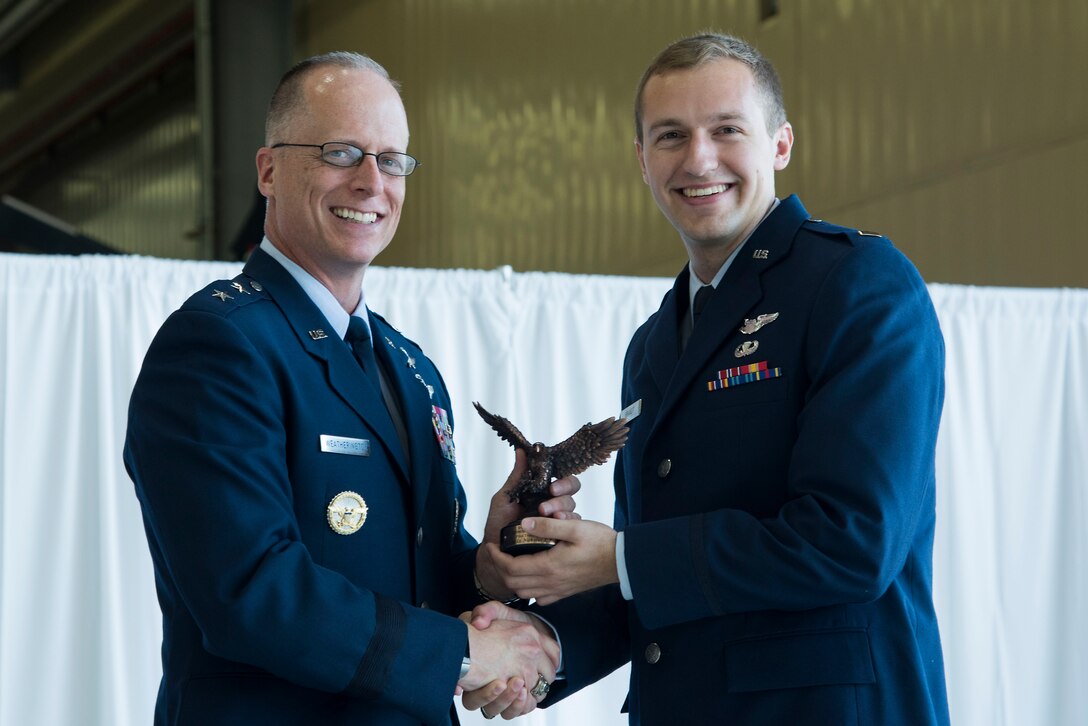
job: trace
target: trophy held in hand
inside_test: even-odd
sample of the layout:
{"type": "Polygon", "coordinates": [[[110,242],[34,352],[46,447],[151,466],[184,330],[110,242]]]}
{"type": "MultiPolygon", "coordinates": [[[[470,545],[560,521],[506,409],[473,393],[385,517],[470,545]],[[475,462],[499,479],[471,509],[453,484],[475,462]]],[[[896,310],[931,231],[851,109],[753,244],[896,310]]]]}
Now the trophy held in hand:
{"type": "MultiPolygon", "coordinates": [[[[506,492],[512,502],[518,502],[526,516],[536,515],[540,504],[550,498],[549,488],[552,481],[583,472],[591,466],[607,462],[613,452],[623,447],[629,431],[626,419],[608,418],[596,424],[587,423],[565,441],[553,446],[530,442],[508,419],[488,412],[475,401],[474,406],[482,418],[507,442],[516,449],[524,449],[527,456],[527,469],[515,486],[506,492]]],[[[501,529],[500,548],[509,555],[529,554],[547,549],[557,544],[554,540],[537,537],[524,531],[518,519],[501,529]]]]}

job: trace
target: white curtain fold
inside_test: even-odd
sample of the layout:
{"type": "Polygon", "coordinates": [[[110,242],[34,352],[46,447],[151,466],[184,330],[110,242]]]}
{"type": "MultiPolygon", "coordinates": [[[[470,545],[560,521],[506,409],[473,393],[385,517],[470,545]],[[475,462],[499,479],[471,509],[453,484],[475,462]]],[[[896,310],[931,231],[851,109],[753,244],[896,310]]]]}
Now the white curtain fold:
{"type": "Polygon", "coordinates": [[[938,516],[935,550],[935,597],[941,623],[954,724],[1088,724],[1083,688],[1088,682],[1088,538],[1084,533],[1088,511],[1088,291],[1007,289],[930,285],[947,345],[946,400],[938,446],[938,516]]]}
{"type": "MultiPolygon", "coordinates": [[[[138,504],[121,461],[128,397],[144,353],[160,323],[190,294],[211,280],[233,277],[241,265],[122,257],[51,257],[0,254],[0,726],[73,723],[124,726],[150,723],[160,671],[161,622],[138,504]]],[[[974,726],[1026,726],[1088,723],[1082,688],[1088,681],[1088,538],[1083,532],[1088,516],[1088,291],[1004,289],[930,285],[947,343],[947,395],[938,448],[938,525],[935,549],[935,593],[944,642],[953,723],[974,726]]],[[[466,526],[480,534],[489,497],[504,480],[513,461],[512,451],[475,415],[472,400],[513,420],[530,439],[556,442],[584,423],[618,413],[622,357],[632,331],[657,308],[670,280],[456,269],[444,271],[374,268],[366,274],[367,303],[421,345],[440,367],[453,396],[459,472],[470,497],[466,526]]],[[[626,668],[523,724],[626,724],[619,712],[626,690],[626,668]]],[[[611,464],[586,472],[578,507],[585,517],[612,520],[611,464]]],[[[466,724],[484,723],[477,714],[461,712],[466,724]]]]}

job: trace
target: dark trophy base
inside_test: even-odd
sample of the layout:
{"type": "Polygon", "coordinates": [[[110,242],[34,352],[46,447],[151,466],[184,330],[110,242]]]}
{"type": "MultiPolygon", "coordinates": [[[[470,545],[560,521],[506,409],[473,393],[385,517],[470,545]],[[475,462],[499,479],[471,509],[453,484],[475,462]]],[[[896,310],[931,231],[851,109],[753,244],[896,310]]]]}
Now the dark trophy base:
{"type": "Polygon", "coordinates": [[[500,548],[504,553],[514,556],[534,553],[549,549],[556,545],[556,540],[543,538],[527,533],[517,521],[502,528],[500,535],[500,548]]]}

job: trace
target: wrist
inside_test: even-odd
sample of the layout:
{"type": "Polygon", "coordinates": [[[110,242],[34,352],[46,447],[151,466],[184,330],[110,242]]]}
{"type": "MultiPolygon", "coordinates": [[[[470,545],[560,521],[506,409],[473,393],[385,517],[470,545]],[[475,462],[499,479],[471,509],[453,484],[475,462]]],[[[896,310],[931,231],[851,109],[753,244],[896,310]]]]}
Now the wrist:
{"type": "Polygon", "coordinates": [[[466,643],[459,676],[458,681],[462,680],[467,676],[470,669],[471,669],[470,638],[466,638],[466,643]]]}
{"type": "Polygon", "coordinates": [[[487,602],[495,600],[501,602],[505,605],[510,605],[522,600],[515,592],[511,596],[506,598],[494,595],[487,590],[482,583],[478,575],[475,566],[473,572],[474,583],[477,595],[481,602],[487,602]]]}

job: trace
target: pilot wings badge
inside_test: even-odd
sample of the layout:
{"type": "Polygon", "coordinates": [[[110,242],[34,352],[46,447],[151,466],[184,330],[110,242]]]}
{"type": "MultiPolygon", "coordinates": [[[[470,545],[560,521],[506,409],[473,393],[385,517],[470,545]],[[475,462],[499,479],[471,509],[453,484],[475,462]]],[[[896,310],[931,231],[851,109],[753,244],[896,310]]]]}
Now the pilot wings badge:
{"type": "Polygon", "coordinates": [[[744,334],[753,334],[765,326],[775,321],[779,316],[778,312],[761,314],[754,319],[745,319],[744,323],[739,331],[744,334]]]}

